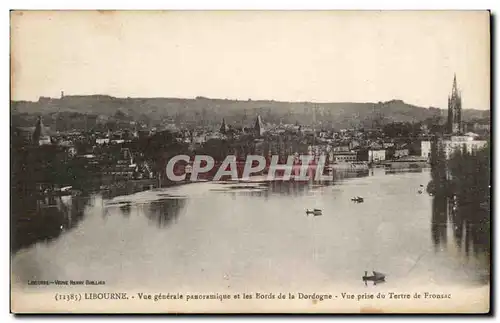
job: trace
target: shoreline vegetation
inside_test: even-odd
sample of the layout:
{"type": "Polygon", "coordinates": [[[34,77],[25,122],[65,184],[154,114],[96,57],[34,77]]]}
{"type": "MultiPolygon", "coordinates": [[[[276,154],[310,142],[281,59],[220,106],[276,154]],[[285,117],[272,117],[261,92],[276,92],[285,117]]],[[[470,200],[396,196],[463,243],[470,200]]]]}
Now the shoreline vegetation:
{"type": "Polygon", "coordinates": [[[433,239],[437,246],[447,240],[445,230],[448,225],[452,225],[453,238],[458,248],[462,249],[467,256],[471,254],[485,254],[489,257],[491,249],[490,237],[491,233],[490,221],[491,209],[491,182],[490,178],[491,166],[491,144],[489,140],[487,146],[471,153],[466,150],[456,150],[447,161],[442,146],[438,138],[434,138],[431,148],[431,180],[427,186],[427,192],[433,196],[433,239]]]}

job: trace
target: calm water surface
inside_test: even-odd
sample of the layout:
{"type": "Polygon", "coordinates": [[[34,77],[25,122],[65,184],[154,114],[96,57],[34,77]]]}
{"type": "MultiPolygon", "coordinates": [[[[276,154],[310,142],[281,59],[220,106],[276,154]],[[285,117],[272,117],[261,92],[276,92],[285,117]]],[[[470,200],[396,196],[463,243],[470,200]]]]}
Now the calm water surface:
{"type": "Polygon", "coordinates": [[[85,198],[65,198],[52,201],[50,207],[39,206],[29,227],[34,240],[44,231],[45,239],[24,246],[12,255],[12,270],[14,282],[25,289],[28,280],[39,279],[81,280],[90,279],[106,281],[106,286],[125,288],[160,288],[172,291],[190,289],[198,291],[207,290],[284,288],[291,290],[304,287],[313,288],[332,284],[363,285],[361,278],[365,271],[377,270],[387,274],[386,286],[403,286],[407,284],[447,286],[478,286],[489,280],[487,256],[464,253],[453,238],[436,240],[436,231],[441,237],[452,236],[454,224],[445,219],[437,223],[433,215],[433,196],[418,193],[420,185],[426,186],[430,179],[430,172],[386,174],[383,169],[377,169],[368,176],[343,180],[327,186],[286,183],[263,184],[255,183],[197,183],[176,187],[150,190],[109,198],[104,192],[85,198]],[[306,216],[305,209],[323,209],[323,216],[306,216]],[[357,204],[349,200],[355,196],[362,196],[366,202],[357,204]]]}

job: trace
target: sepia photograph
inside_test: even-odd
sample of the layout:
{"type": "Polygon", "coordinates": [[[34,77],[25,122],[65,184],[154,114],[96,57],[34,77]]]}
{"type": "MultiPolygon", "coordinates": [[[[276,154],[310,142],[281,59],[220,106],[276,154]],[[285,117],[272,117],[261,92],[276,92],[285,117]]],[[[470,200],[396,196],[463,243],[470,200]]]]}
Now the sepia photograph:
{"type": "Polygon", "coordinates": [[[203,313],[456,314],[463,313],[488,314],[491,310],[491,101],[490,12],[486,10],[396,11],[257,11],[23,10],[10,11],[10,309],[13,314],[72,313],[203,313]]]}

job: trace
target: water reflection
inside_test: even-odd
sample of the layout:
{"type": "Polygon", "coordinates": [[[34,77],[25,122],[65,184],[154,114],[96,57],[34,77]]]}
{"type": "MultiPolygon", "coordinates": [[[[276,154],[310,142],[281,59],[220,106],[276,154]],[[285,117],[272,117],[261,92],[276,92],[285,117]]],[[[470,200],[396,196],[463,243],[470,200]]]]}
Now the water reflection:
{"type": "Polygon", "coordinates": [[[179,216],[181,212],[186,205],[186,197],[167,194],[156,193],[152,193],[154,191],[147,191],[153,194],[152,198],[145,201],[132,196],[130,196],[130,200],[122,201],[108,201],[104,207],[103,217],[112,216],[118,210],[119,214],[125,218],[129,219],[132,213],[137,214],[137,216],[144,216],[158,227],[161,228],[165,228],[175,221],[179,216]]]}
{"type": "MultiPolygon", "coordinates": [[[[125,185],[103,190],[97,195],[69,196],[51,196],[43,198],[12,196],[11,227],[11,252],[15,253],[23,248],[27,248],[39,242],[48,243],[55,240],[65,233],[72,230],[84,217],[86,208],[93,205],[97,196],[104,199],[136,193],[149,189],[152,185],[125,185]]],[[[109,204],[109,207],[115,207],[124,218],[129,218],[134,208],[142,215],[142,213],[158,227],[165,228],[177,218],[185,204],[185,198],[176,196],[168,196],[168,198],[163,198],[149,202],[135,203],[129,201],[109,204]]],[[[103,206],[103,216],[110,216],[109,208],[103,206]]]]}
{"type": "MultiPolygon", "coordinates": [[[[313,195],[315,190],[335,185],[335,184],[351,178],[355,178],[366,177],[370,175],[369,171],[358,171],[356,172],[336,172],[334,176],[334,180],[317,180],[301,181],[297,180],[283,181],[279,180],[275,181],[243,181],[235,183],[233,182],[226,182],[219,183],[220,187],[211,189],[212,192],[224,193],[233,196],[239,195],[268,198],[271,196],[302,196],[313,195]]],[[[373,172],[370,174],[373,176],[373,172]]]]}
{"type": "Polygon", "coordinates": [[[172,223],[176,221],[181,211],[186,205],[186,199],[178,198],[166,198],[162,199],[149,202],[149,204],[143,208],[144,215],[151,221],[156,224],[160,228],[166,228],[172,223]]]}
{"type": "MultiPolygon", "coordinates": [[[[386,176],[383,169],[376,169],[374,177],[339,181],[328,186],[305,182],[243,183],[200,183],[162,189],[154,189],[101,201],[101,195],[96,195],[94,208],[86,208],[86,217],[80,224],[81,230],[71,231],[71,249],[66,238],[53,243],[47,248],[33,248],[15,256],[13,272],[26,280],[35,277],[64,277],[68,276],[67,264],[73,264],[81,278],[95,276],[95,268],[99,268],[99,278],[121,287],[157,286],[164,290],[173,290],[185,286],[203,286],[213,282],[213,287],[225,282],[224,274],[231,278],[231,286],[245,288],[255,286],[284,286],[308,284],[312,286],[322,286],[327,283],[350,282],[360,285],[359,274],[366,270],[382,270],[392,277],[388,284],[404,284],[411,270],[411,279],[436,282],[441,284],[469,282],[477,277],[476,265],[467,273],[460,262],[464,259],[449,252],[433,252],[438,240],[441,247],[455,242],[446,232],[447,221],[451,221],[441,199],[435,199],[434,209],[441,211],[433,215],[433,239],[430,233],[431,197],[416,194],[416,187],[428,179],[429,173],[386,176]],[[303,211],[314,208],[321,209],[323,217],[307,217],[303,211]],[[365,203],[355,204],[350,199],[357,195],[365,197],[365,203]],[[298,268],[293,271],[283,271],[283,268],[298,268]],[[92,267],[88,266],[88,259],[92,259],[92,267]],[[271,277],[263,282],[260,277],[271,277]],[[100,212],[108,214],[103,218],[100,212]]],[[[60,208],[72,209],[77,201],[72,199],[60,208]]]]}
{"type": "Polygon", "coordinates": [[[313,184],[311,183],[305,182],[270,182],[267,187],[270,194],[279,195],[296,196],[300,196],[309,194],[313,184]]]}
{"type": "Polygon", "coordinates": [[[131,213],[131,203],[125,203],[120,206],[120,209],[124,217],[129,217],[131,213]]]}
{"type": "Polygon", "coordinates": [[[392,175],[404,173],[422,173],[424,170],[424,168],[402,168],[400,169],[385,169],[385,174],[388,175],[392,175]]]}
{"type": "Polygon", "coordinates": [[[489,252],[490,244],[489,211],[476,203],[464,201],[463,199],[459,198],[454,203],[450,202],[453,205],[451,209],[451,219],[454,226],[455,239],[456,243],[459,248],[463,246],[467,255],[468,255],[471,250],[474,254],[489,252]]]}
{"type": "Polygon", "coordinates": [[[432,223],[431,227],[432,235],[432,239],[436,249],[440,249],[444,246],[446,246],[447,239],[448,207],[448,203],[445,197],[443,195],[439,196],[435,196],[433,199],[432,204],[433,213],[432,211],[432,223]]]}
{"type": "Polygon", "coordinates": [[[214,188],[209,191],[229,194],[235,198],[237,195],[257,197],[268,198],[271,196],[302,196],[313,195],[315,189],[334,185],[332,181],[312,181],[308,182],[294,181],[268,181],[270,182],[232,184],[226,183],[226,185],[221,185],[221,188],[214,188]]]}
{"type": "Polygon", "coordinates": [[[479,261],[478,274],[483,283],[489,283],[490,264],[489,260],[490,254],[490,243],[489,212],[472,203],[461,204],[459,198],[449,198],[445,195],[439,194],[433,197],[432,208],[432,238],[436,251],[450,250],[451,249],[453,253],[457,251],[467,259],[471,257],[479,261]]]}
{"type": "MultiPolygon", "coordinates": [[[[449,161],[439,155],[439,151],[437,151],[433,160],[432,179],[427,188],[429,194],[434,195],[432,206],[432,236],[436,249],[451,245],[448,242],[467,258],[471,256],[489,258],[490,250],[490,207],[488,186],[489,182],[489,170],[485,167],[479,167],[482,163],[487,164],[489,155],[481,153],[474,155],[454,155],[449,161]]],[[[489,270],[489,264],[486,264],[486,269],[489,270]]]]}
{"type": "Polygon", "coordinates": [[[87,196],[83,196],[74,197],[70,196],[56,197],[52,196],[44,199],[39,199],[31,197],[26,197],[22,198],[16,197],[12,197],[11,228],[11,249],[14,253],[21,249],[28,247],[38,242],[49,242],[57,238],[63,233],[71,230],[81,221],[84,216],[85,208],[91,204],[92,198],[87,196]]]}

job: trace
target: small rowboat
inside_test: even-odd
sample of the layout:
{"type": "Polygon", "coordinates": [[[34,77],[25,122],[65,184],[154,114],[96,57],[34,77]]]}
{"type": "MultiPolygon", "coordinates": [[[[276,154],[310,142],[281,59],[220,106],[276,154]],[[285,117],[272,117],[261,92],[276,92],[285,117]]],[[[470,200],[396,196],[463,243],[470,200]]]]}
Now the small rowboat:
{"type": "Polygon", "coordinates": [[[374,284],[375,285],[378,283],[385,282],[385,274],[379,272],[373,271],[373,275],[369,276],[367,271],[365,271],[365,275],[362,278],[362,279],[365,283],[366,286],[367,282],[368,281],[372,281],[374,284]]]}
{"type": "Polygon", "coordinates": [[[318,209],[312,209],[314,210],[309,211],[311,210],[306,210],[306,214],[309,215],[320,216],[322,215],[322,210],[318,209]]]}

